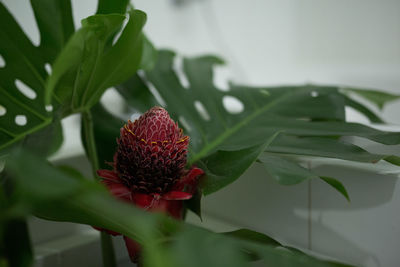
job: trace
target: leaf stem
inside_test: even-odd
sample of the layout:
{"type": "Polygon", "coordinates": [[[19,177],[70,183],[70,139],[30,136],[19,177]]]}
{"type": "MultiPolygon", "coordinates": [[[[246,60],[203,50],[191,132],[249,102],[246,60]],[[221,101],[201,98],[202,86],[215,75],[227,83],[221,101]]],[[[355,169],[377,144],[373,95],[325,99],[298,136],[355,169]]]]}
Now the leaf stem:
{"type": "MultiPolygon", "coordinates": [[[[93,174],[96,180],[99,180],[99,177],[97,175],[97,171],[99,168],[99,163],[95,141],[94,136],[92,115],[89,109],[88,111],[82,112],[82,116],[83,136],[86,142],[86,152],[89,159],[91,163],[92,169],[93,174]]],[[[103,267],[116,267],[116,260],[113,245],[111,238],[107,233],[101,232],[101,243],[103,262],[103,267]]]]}

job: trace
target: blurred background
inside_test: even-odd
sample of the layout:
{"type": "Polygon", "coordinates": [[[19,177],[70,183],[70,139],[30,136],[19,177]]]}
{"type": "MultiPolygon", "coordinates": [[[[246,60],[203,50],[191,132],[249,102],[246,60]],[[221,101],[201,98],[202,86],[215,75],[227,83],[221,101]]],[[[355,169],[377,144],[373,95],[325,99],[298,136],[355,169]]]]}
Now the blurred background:
{"type": "MultiPolygon", "coordinates": [[[[363,88],[378,89],[400,94],[400,0],[259,0],[243,1],[221,0],[136,0],[131,3],[148,14],[148,20],[144,30],[157,48],[170,48],[188,57],[206,53],[218,54],[226,60],[228,66],[215,68],[215,81],[221,88],[226,88],[228,79],[237,83],[266,86],[273,85],[314,83],[318,84],[351,86],[363,88]]],[[[204,199],[203,208],[207,218],[203,222],[221,230],[239,227],[246,227],[266,233],[286,243],[324,255],[362,266],[373,267],[400,267],[400,256],[398,252],[400,245],[400,188],[397,177],[399,170],[388,165],[378,164],[372,168],[379,174],[372,175],[363,164],[351,167],[342,161],[315,162],[310,160],[309,164],[321,173],[339,178],[346,186],[352,199],[351,204],[319,180],[290,187],[283,187],[268,178],[260,166],[254,166],[240,179],[232,185],[204,199]]],[[[35,44],[39,44],[40,38],[28,0],[2,0],[15,16],[35,44]]],[[[65,144],[55,159],[76,158],[83,153],[80,142],[77,118],[73,116],[65,120],[65,144]]],[[[80,26],[80,20],[95,13],[97,0],[72,0],[75,24],[80,26]]],[[[400,101],[387,105],[383,111],[378,111],[389,125],[386,129],[400,131],[400,101]]],[[[361,145],[371,151],[383,151],[400,155],[400,147],[376,147],[375,143],[356,140],[361,145]]],[[[349,108],[345,113],[349,121],[367,123],[366,119],[349,108]]],[[[102,100],[113,105],[121,99],[111,89],[102,100]]],[[[50,239],[51,234],[45,237],[33,236],[38,244],[50,239]]],[[[31,227],[42,227],[40,223],[33,222],[31,227]]],[[[190,217],[191,222],[200,223],[195,217],[190,217]]]]}

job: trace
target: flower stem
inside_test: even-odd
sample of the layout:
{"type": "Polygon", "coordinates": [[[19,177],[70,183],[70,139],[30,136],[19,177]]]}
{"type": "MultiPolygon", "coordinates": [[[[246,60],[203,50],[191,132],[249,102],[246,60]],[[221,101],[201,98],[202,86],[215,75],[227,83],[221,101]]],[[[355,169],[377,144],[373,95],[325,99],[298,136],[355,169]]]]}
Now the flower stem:
{"type": "MultiPolygon", "coordinates": [[[[99,160],[97,155],[97,151],[94,136],[92,115],[90,111],[86,111],[82,113],[82,117],[83,137],[86,144],[85,149],[88,157],[91,163],[93,175],[97,181],[99,179],[96,172],[99,168],[99,160]]],[[[107,233],[101,232],[101,243],[103,262],[103,267],[116,267],[116,260],[115,256],[114,249],[111,237],[107,233]]]]}

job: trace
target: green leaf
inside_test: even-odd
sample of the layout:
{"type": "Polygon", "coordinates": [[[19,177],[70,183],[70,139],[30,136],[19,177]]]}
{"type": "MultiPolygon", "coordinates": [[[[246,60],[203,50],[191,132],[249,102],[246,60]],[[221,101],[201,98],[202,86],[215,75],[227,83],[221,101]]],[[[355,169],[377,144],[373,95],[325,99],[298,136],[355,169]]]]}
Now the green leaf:
{"type": "Polygon", "coordinates": [[[291,185],[296,184],[308,179],[317,178],[318,176],[313,173],[309,170],[300,166],[296,163],[287,159],[282,158],[274,155],[265,153],[260,156],[259,160],[265,168],[268,174],[273,178],[279,183],[283,185],[291,185]]]}
{"type": "Polygon", "coordinates": [[[201,188],[200,190],[199,188],[192,197],[192,198],[186,201],[185,202],[185,206],[199,217],[202,222],[201,204],[202,192],[201,188]]]}
{"type": "Polygon", "coordinates": [[[176,260],[176,266],[189,266],[193,267],[216,266],[230,266],[235,267],[246,266],[245,256],[242,253],[238,253],[239,249],[238,244],[219,235],[207,233],[207,232],[201,229],[190,229],[190,231],[183,232],[178,234],[172,248],[172,254],[176,260]]]}
{"type": "Polygon", "coordinates": [[[198,162],[199,166],[206,172],[206,178],[202,185],[204,194],[207,195],[217,191],[222,188],[231,183],[240,177],[278,135],[279,131],[269,137],[269,139],[263,144],[240,150],[230,151],[224,151],[220,150],[205,158],[198,162]]]}
{"type": "Polygon", "coordinates": [[[120,37],[111,48],[109,44],[111,39],[121,26],[126,16],[118,14],[100,15],[92,16],[82,21],[83,27],[73,35],[68,43],[57,59],[53,67],[53,71],[47,82],[46,103],[50,103],[50,97],[53,92],[65,104],[63,114],[67,114],[84,110],[89,108],[96,104],[105,90],[110,87],[122,82],[131,76],[138,68],[142,58],[143,36],[141,31],[146,19],[146,15],[141,11],[132,9],[129,13],[129,20],[120,37]]]}
{"type": "Polygon", "coordinates": [[[279,242],[272,238],[264,234],[254,231],[247,229],[240,229],[235,231],[220,233],[222,234],[236,238],[241,240],[245,240],[260,243],[266,245],[277,247],[278,246],[282,246],[279,242]]]}
{"type": "MultiPolygon", "coordinates": [[[[54,152],[62,141],[60,125],[56,122],[50,124],[54,115],[46,110],[44,101],[45,89],[45,81],[48,76],[44,64],[53,62],[56,56],[64,46],[74,30],[70,0],[30,0],[40,34],[40,44],[38,48],[34,46],[2,3],[0,3],[0,23],[8,26],[0,29],[0,37],[2,41],[0,45],[0,54],[6,62],[6,66],[0,69],[0,109],[4,108],[6,113],[0,116],[0,150],[5,148],[19,141],[28,135],[41,130],[41,132],[29,137],[24,143],[28,144],[41,143],[46,139],[46,150],[50,153],[54,152]],[[27,120],[25,125],[16,124],[17,115],[22,121],[27,120]],[[19,88],[24,88],[22,84],[26,85],[28,91],[20,91],[19,88]],[[42,129],[49,125],[49,129],[42,129]]],[[[59,104],[55,102],[53,106],[54,111],[59,104]]]]}
{"type": "Polygon", "coordinates": [[[333,187],[338,191],[350,202],[350,198],[346,189],[342,183],[336,179],[334,178],[324,176],[320,176],[321,179],[333,187]]]}
{"type": "Polygon", "coordinates": [[[23,142],[24,147],[32,151],[37,151],[38,155],[41,155],[45,157],[51,156],[53,154],[60,148],[63,142],[63,135],[61,122],[58,120],[54,120],[51,124],[44,128],[26,137],[23,142]]]}
{"type": "Polygon", "coordinates": [[[146,84],[144,82],[139,76],[138,74],[134,74],[131,78],[120,85],[116,86],[118,91],[124,99],[129,106],[142,113],[146,112],[149,108],[158,105],[158,103],[151,93],[148,89],[146,84]]]}
{"type": "Polygon", "coordinates": [[[270,266],[286,266],[290,267],[307,266],[345,266],[322,261],[306,255],[278,249],[266,244],[266,238],[255,234],[245,238],[242,234],[227,236],[219,235],[198,227],[180,223],[159,214],[145,212],[112,197],[99,185],[92,181],[76,178],[75,175],[70,176],[69,171],[65,172],[49,165],[41,159],[25,151],[21,153],[14,153],[8,162],[17,183],[16,192],[23,192],[14,196],[32,206],[35,215],[51,220],[89,224],[116,231],[136,240],[143,245],[144,253],[144,262],[150,266],[174,266],[202,266],[206,263],[208,267],[231,266],[246,266],[245,259],[242,248],[258,253],[270,266]],[[44,191],[56,191],[62,195],[57,197],[49,192],[44,191]],[[162,227],[162,232],[167,233],[167,237],[161,235],[160,226],[162,227]],[[168,243],[163,242],[167,238],[168,243]],[[48,180],[51,176],[53,181],[48,180]],[[18,170],[23,167],[23,171],[18,170]]]}
{"type": "MultiPolygon", "coordinates": [[[[94,136],[95,141],[96,145],[97,154],[101,168],[106,169],[110,168],[109,163],[113,163],[113,157],[115,153],[117,148],[117,144],[116,140],[120,134],[120,128],[122,128],[125,122],[121,119],[114,116],[108,112],[107,113],[106,109],[99,103],[92,108],[92,113],[94,136]]],[[[86,138],[82,138],[84,144],[86,149],[85,139],[86,138]]]]}
{"type": "Polygon", "coordinates": [[[384,122],[381,118],[368,108],[364,105],[346,96],[346,106],[352,107],[353,108],[359,112],[367,117],[371,122],[378,123],[384,123],[384,122]]]}
{"type": "Polygon", "coordinates": [[[349,92],[355,93],[356,94],[368,100],[373,103],[381,109],[383,109],[384,105],[389,102],[394,101],[400,98],[400,95],[397,95],[385,92],[375,90],[371,90],[354,88],[343,88],[343,91],[348,93],[349,92]]]}
{"type": "Polygon", "coordinates": [[[139,68],[142,70],[150,70],[155,66],[158,54],[158,51],[153,45],[148,38],[144,35],[143,52],[141,63],[139,68]]]}
{"type": "MultiPolygon", "coordinates": [[[[222,60],[213,56],[206,56],[184,59],[180,76],[185,75],[189,84],[187,89],[180,82],[174,65],[175,55],[172,51],[160,51],[156,65],[152,70],[146,72],[145,81],[141,81],[139,76],[135,76],[126,83],[118,86],[118,90],[131,105],[142,112],[156,101],[150,92],[157,91],[165,104],[168,111],[174,119],[179,121],[191,138],[189,158],[189,165],[196,163],[205,170],[208,178],[204,183],[206,194],[216,191],[236,179],[251,163],[251,158],[243,155],[252,153],[271,136],[279,130],[285,134],[276,141],[276,147],[272,142],[271,147],[274,152],[339,158],[367,162],[375,162],[386,156],[372,154],[352,144],[345,143],[338,138],[342,136],[359,136],[378,142],[391,145],[400,143],[400,133],[384,132],[359,124],[345,122],[345,108],[348,98],[340,92],[338,87],[309,85],[301,86],[262,87],[256,88],[231,84],[228,92],[222,92],[213,85],[213,67],[217,64],[222,64],[222,60]],[[234,97],[243,104],[243,111],[233,114],[227,111],[221,101],[228,96],[234,97]],[[195,105],[203,107],[203,112],[195,105]],[[230,164],[225,158],[235,163],[230,164]]],[[[365,113],[371,112],[368,108],[360,105],[365,113]]]]}
{"type": "Polygon", "coordinates": [[[355,136],[366,138],[379,143],[387,145],[395,145],[400,144],[400,132],[392,132],[382,131],[357,123],[350,123],[338,121],[320,121],[310,122],[303,120],[295,120],[271,115],[263,118],[261,125],[265,127],[282,131],[286,134],[291,135],[295,135],[303,137],[313,136],[326,137],[355,136]]]}
{"type": "Polygon", "coordinates": [[[239,230],[221,234],[231,237],[235,241],[236,241],[241,251],[250,256],[249,260],[257,260],[262,259],[264,264],[267,266],[305,266],[338,267],[351,266],[346,264],[330,261],[325,261],[314,258],[295,248],[286,246],[283,245],[267,235],[246,229],[241,229],[239,230]]]}
{"type": "Polygon", "coordinates": [[[17,193],[22,197],[29,200],[48,201],[51,199],[58,199],[67,197],[77,193],[80,189],[79,181],[75,179],[71,179],[69,175],[61,171],[51,167],[50,164],[42,160],[37,156],[27,151],[21,150],[19,151],[14,151],[10,158],[6,161],[6,167],[9,172],[18,179],[24,179],[16,181],[23,185],[19,187],[20,191],[17,193]],[[31,176],[35,177],[35,179],[26,179],[26,176],[31,176]],[[40,174],[40,181],[36,179],[40,174]]]}
{"type": "Polygon", "coordinates": [[[334,178],[324,176],[320,176],[316,174],[311,170],[300,166],[297,162],[272,154],[268,153],[264,153],[259,157],[259,161],[265,168],[268,174],[280,184],[285,185],[291,185],[299,183],[309,179],[320,178],[330,185],[346,198],[349,202],[350,200],[348,193],[342,183],[334,178]]]}
{"type": "Polygon", "coordinates": [[[66,44],[71,35],[74,33],[74,26],[72,14],[72,10],[70,0],[30,0],[40,34],[40,44],[39,49],[45,62],[52,64],[59,53],[66,44]]]}
{"type": "Polygon", "coordinates": [[[287,154],[312,156],[333,158],[337,158],[347,160],[374,163],[386,157],[382,155],[372,154],[357,146],[343,141],[328,138],[314,137],[297,137],[282,134],[276,138],[266,150],[266,151],[270,152],[287,154]]]}
{"type": "Polygon", "coordinates": [[[383,159],[386,161],[394,165],[400,166],[400,157],[392,155],[388,156],[387,156],[383,159]]]}
{"type": "Polygon", "coordinates": [[[4,240],[0,240],[0,242],[4,242],[5,246],[5,253],[8,259],[9,266],[22,267],[31,266],[33,262],[33,253],[30,240],[27,222],[24,220],[18,219],[20,220],[10,220],[5,226],[4,236],[4,240]]]}
{"type": "Polygon", "coordinates": [[[39,130],[51,123],[51,115],[46,111],[43,99],[44,97],[44,85],[47,74],[44,68],[45,62],[41,53],[40,49],[34,46],[5,7],[3,3],[0,3],[0,24],[8,27],[0,27],[0,54],[3,58],[5,62],[5,67],[0,68],[0,109],[5,110],[6,114],[0,115],[0,150],[20,140],[29,134],[39,130]],[[31,89],[27,95],[18,90],[17,83],[17,79],[19,80],[18,85],[21,88],[22,83],[31,89]],[[26,124],[16,124],[17,115],[26,124]]]}
{"type": "Polygon", "coordinates": [[[96,14],[109,14],[114,13],[125,14],[129,3],[129,0],[98,0],[98,4],[96,14]]]}

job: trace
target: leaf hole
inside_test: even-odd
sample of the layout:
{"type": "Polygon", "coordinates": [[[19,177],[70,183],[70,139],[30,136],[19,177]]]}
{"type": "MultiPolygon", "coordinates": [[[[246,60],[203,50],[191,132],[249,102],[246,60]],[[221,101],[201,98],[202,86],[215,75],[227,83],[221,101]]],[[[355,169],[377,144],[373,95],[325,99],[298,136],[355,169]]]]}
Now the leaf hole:
{"type": "Polygon", "coordinates": [[[0,163],[0,173],[4,170],[5,166],[5,160],[1,160],[0,163]]]}
{"type": "Polygon", "coordinates": [[[127,107],[125,104],[125,100],[124,99],[117,90],[113,87],[111,87],[104,92],[100,100],[100,101],[105,109],[113,115],[117,117],[124,117],[124,121],[129,116],[128,112],[127,107]]]}
{"type": "Polygon", "coordinates": [[[143,80],[147,86],[148,86],[149,90],[155,98],[160,105],[165,108],[167,106],[165,101],[160,94],[154,85],[147,79],[145,74],[143,70],[139,70],[138,73],[138,74],[143,80]]]}
{"type": "Polygon", "coordinates": [[[197,111],[202,118],[203,119],[207,121],[211,120],[210,119],[210,116],[208,112],[205,108],[203,104],[199,101],[196,100],[194,103],[194,105],[197,111]]]}
{"type": "Polygon", "coordinates": [[[179,122],[183,127],[184,128],[188,131],[190,132],[192,130],[189,124],[183,116],[179,116],[178,121],[179,119],[179,122]]]}
{"type": "Polygon", "coordinates": [[[129,15],[127,12],[126,17],[123,22],[120,29],[114,37],[113,39],[112,46],[114,46],[118,41],[122,34],[125,29],[126,26],[130,19],[129,15]]]}
{"type": "Polygon", "coordinates": [[[228,113],[234,114],[238,114],[244,111],[244,105],[238,98],[231,96],[224,96],[222,101],[223,103],[224,108],[226,109],[228,113]]]}
{"type": "Polygon", "coordinates": [[[132,121],[136,121],[138,118],[139,120],[139,118],[142,114],[143,113],[136,112],[134,113],[130,116],[130,120],[132,121]]]}
{"type": "Polygon", "coordinates": [[[37,96],[36,92],[24,83],[21,81],[17,79],[15,82],[15,84],[17,88],[23,95],[32,100],[36,98],[37,96]]]}
{"type": "Polygon", "coordinates": [[[4,106],[0,105],[0,116],[4,116],[7,112],[6,108],[4,106]]]}
{"type": "Polygon", "coordinates": [[[53,106],[51,105],[46,105],[45,108],[47,112],[52,112],[53,110],[53,106]]]}
{"type": "Polygon", "coordinates": [[[20,126],[25,126],[27,123],[27,117],[24,115],[17,115],[15,118],[15,123],[20,126]]]}
{"type": "Polygon", "coordinates": [[[230,90],[229,81],[230,73],[229,69],[226,66],[216,65],[214,66],[213,67],[213,83],[214,85],[218,90],[226,92],[230,90]]]}
{"type": "Polygon", "coordinates": [[[0,68],[4,68],[6,65],[6,63],[4,59],[0,53],[0,68]]]}
{"type": "Polygon", "coordinates": [[[183,57],[177,56],[175,56],[173,62],[173,69],[175,72],[180,83],[185,89],[189,89],[190,88],[190,84],[188,79],[184,71],[183,64],[183,57]]]}
{"type": "Polygon", "coordinates": [[[266,89],[261,89],[260,92],[261,93],[266,96],[270,96],[270,92],[266,89]]]}
{"type": "Polygon", "coordinates": [[[45,63],[44,67],[46,71],[48,74],[49,75],[51,75],[52,71],[52,68],[50,64],[49,63],[45,63]]]}
{"type": "Polygon", "coordinates": [[[310,97],[314,97],[314,98],[319,96],[319,93],[316,91],[311,91],[310,95],[312,96],[310,97]]]}

